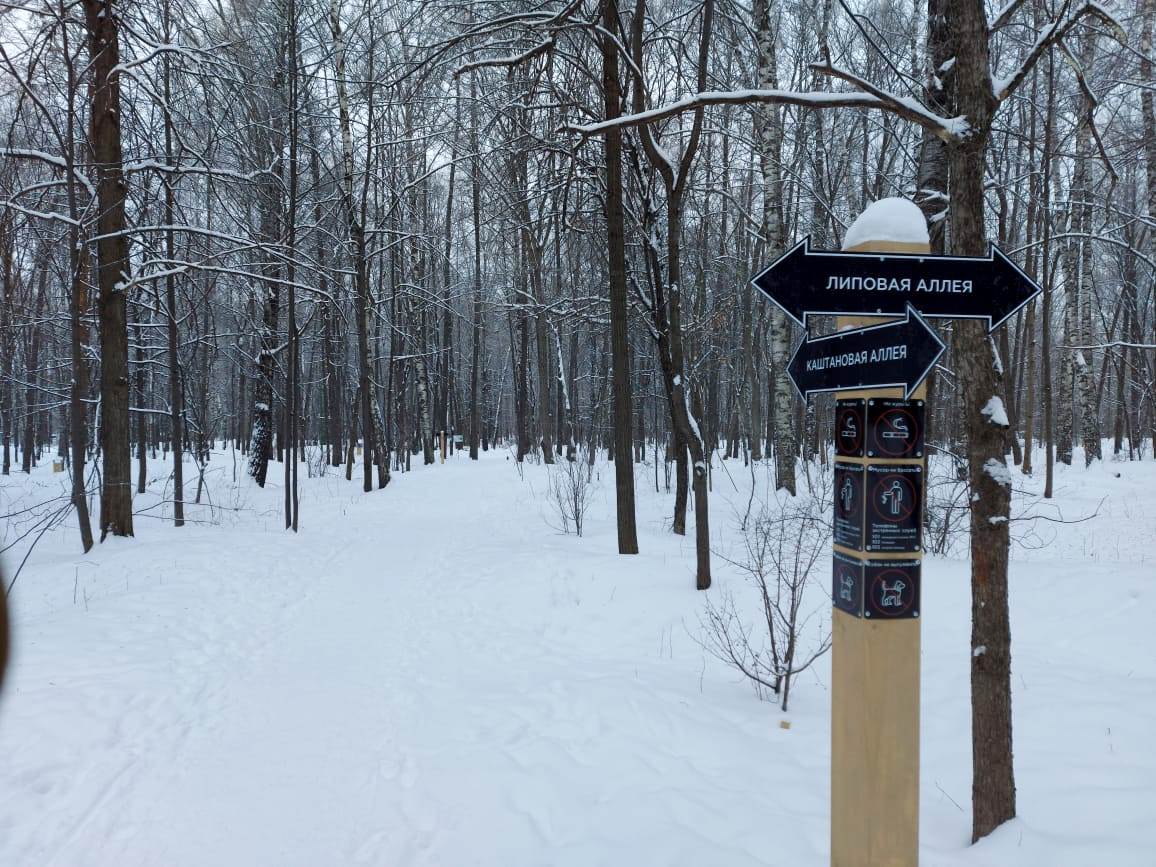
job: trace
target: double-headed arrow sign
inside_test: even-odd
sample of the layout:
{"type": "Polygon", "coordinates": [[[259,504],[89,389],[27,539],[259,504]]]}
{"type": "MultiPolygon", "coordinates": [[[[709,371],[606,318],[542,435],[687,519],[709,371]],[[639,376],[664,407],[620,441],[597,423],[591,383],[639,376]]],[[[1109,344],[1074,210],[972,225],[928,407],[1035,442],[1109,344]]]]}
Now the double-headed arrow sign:
{"type": "Polygon", "coordinates": [[[993,244],[987,257],[959,257],[910,254],[853,253],[811,250],[809,236],[794,246],[754,278],[751,283],[803,327],[809,315],[903,315],[909,302],[926,318],[972,318],[985,320],[992,331],[1039,293],[1042,289],[993,244]]]}
{"type": "Polygon", "coordinates": [[[908,399],[944,352],[945,345],[911,305],[906,304],[904,319],[801,341],[786,370],[804,401],[814,393],[861,388],[902,387],[908,399]]]}

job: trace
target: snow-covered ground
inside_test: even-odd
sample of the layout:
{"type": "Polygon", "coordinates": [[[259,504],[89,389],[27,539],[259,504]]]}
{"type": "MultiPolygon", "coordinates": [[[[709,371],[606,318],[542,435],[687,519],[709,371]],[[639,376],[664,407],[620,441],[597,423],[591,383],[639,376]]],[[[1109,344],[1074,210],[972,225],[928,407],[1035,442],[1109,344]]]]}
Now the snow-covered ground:
{"type": "MultiPolygon", "coordinates": [[[[528,464],[521,475],[504,450],[473,464],[465,456],[396,477],[387,490],[366,495],[339,476],[302,480],[301,533],[283,531],[279,465],[265,492],[233,477],[233,456],[215,454],[207,485],[214,507],[189,508],[192,523],[179,531],[160,518],[168,468],[155,461],[133,540],[112,540],[81,557],[72,518],[40,540],[14,588],[15,662],[0,708],[0,866],[302,865],[576,865],[826,865],[828,852],[829,656],[798,680],[786,715],[703,651],[698,641],[704,596],[693,589],[693,540],[666,532],[670,495],[655,492],[653,466],[638,466],[641,556],[615,555],[612,470],[602,464],[584,538],[556,532],[545,467],[528,464]]],[[[970,842],[969,569],[963,560],[928,558],[924,564],[921,838],[924,865],[1038,865],[1042,867],[1153,867],[1156,859],[1156,462],[1059,467],[1054,501],[1038,500],[1042,479],[1016,479],[1016,514],[1086,522],[1016,521],[1012,588],[1015,742],[1020,817],[972,848],[970,842]]],[[[713,470],[714,590],[755,603],[737,570],[723,559],[742,555],[737,526],[752,484],[750,470],[733,461],[713,470]]],[[[55,497],[65,477],[46,467],[0,480],[0,515],[55,497]]],[[[9,579],[20,563],[26,541],[3,556],[9,579]]],[[[12,542],[20,521],[0,522],[0,546],[12,542]]],[[[757,499],[767,495],[765,468],[754,479],[757,499]]],[[[829,564],[822,562],[815,593],[825,593],[829,564]]]]}

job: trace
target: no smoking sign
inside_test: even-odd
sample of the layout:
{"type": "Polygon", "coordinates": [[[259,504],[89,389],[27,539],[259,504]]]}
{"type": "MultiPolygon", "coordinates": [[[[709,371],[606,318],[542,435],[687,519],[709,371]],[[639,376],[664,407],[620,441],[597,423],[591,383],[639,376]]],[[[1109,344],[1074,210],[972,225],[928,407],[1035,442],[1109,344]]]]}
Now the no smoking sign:
{"type": "Polygon", "coordinates": [[[867,457],[897,459],[923,458],[924,447],[925,410],[923,400],[904,401],[900,400],[872,399],[868,401],[866,422],[867,436],[867,457]]]}

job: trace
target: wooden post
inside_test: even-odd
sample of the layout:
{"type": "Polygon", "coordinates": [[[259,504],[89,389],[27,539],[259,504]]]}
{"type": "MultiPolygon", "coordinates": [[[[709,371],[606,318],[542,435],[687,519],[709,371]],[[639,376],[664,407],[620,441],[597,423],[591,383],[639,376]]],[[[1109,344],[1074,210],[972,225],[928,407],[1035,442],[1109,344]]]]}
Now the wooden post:
{"type": "MultiPolygon", "coordinates": [[[[919,445],[903,442],[899,431],[923,424],[926,387],[921,385],[906,405],[900,388],[839,392],[836,425],[836,537],[833,568],[832,695],[831,867],[914,867],[918,864],[920,659],[920,541],[926,470],[921,429],[915,431],[919,445]],[[910,515],[892,527],[888,520],[913,511],[917,536],[910,538],[910,515]],[[860,527],[860,545],[848,544],[856,519],[860,527]],[[848,509],[841,523],[841,485],[845,483],[848,509]],[[877,438],[882,427],[891,438],[881,450],[877,438]],[[872,418],[878,423],[874,432],[867,427],[872,418]],[[915,501],[902,502],[914,493],[915,501]]],[[[872,241],[849,248],[852,252],[929,253],[926,243],[872,241]]],[[[837,317],[839,330],[889,321],[879,317],[837,317]]]]}

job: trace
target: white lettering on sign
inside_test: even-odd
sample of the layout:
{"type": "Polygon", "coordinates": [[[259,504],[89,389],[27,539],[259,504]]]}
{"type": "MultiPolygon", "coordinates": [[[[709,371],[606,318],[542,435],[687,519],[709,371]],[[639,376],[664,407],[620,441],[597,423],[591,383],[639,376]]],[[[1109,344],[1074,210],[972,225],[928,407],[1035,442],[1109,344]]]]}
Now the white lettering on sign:
{"type": "Polygon", "coordinates": [[[907,344],[892,345],[854,352],[849,352],[806,360],[805,369],[809,372],[840,368],[860,365],[902,360],[907,359],[907,344]]]}
{"type": "Polygon", "coordinates": [[[916,285],[916,292],[935,294],[945,293],[960,294],[973,294],[973,281],[969,280],[937,279],[926,280],[920,279],[916,285]]]}
{"type": "Polygon", "coordinates": [[[907,344],[900,344],[891,346],[872,349],[870,355],[870,362],[875,363],[907,359],[907,344]]]}
{"type": "Polygon", "coordinates": [[[825,290],[838,291],[857,291],[903,293],[912,292],[930,294],[973,294],[974,288],[973,281],[942,278],[919,279],[913,288],[911,278],[898,278],[847,276],[829,275],[825,290]]]}

